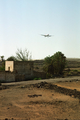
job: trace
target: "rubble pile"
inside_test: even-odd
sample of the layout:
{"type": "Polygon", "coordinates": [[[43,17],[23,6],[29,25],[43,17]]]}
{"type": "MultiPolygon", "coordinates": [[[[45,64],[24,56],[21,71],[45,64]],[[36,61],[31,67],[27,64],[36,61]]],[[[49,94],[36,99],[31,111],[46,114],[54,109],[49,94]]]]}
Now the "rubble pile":
{"type": "Polygon", "coordinates": [[[42,83],[37,83],[32,85],[33,87],[42,88],[54,90],[57,92],[62,93],[66,95],[73,96],[76,98],[79,98],[80,100],[80,91],[77,91],[75,88],[74,90],[62,87],[61,87],[57,85],[45,82],[40,82],[42,83]]]}

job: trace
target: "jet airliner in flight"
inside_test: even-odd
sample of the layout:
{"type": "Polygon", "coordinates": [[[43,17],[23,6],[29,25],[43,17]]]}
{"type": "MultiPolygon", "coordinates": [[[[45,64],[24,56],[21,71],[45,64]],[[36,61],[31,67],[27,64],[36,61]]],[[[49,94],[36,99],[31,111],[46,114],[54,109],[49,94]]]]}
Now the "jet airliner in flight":
{"type": "Polygon", "coordinates": [[[51,37],[53,35],[45,34],[46,35],[43,34],[40,35],[46,37],[51,37]]]}

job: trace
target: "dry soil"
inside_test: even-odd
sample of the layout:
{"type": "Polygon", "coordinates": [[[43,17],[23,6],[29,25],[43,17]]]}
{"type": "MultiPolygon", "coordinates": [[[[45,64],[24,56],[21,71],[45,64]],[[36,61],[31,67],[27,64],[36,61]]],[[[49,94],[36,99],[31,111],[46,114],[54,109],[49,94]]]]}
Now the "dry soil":
{"type": "MultiPolygon", "coordinates": [[[[0,120],[36,120],[79,120],[80,118],[80,110],[79,93],[78,97],[71,94],[72,95],[59,91],[60,88],[70,89],[70,86],[73,91],[76,87],[80,88],[80,81],[72,81],[74,82],[69,81],[67,82],[50,83],[44,82],[38,83],[30,85],[29,84],[27,85],[23,84],[21,85],[5,86],[1,86],[3,89],[0,90],[0,120]],[[57,90],[58,87],[58,92],[57,90]]],[[[76,90],[80,92],[79,89],[76,89],[76,90]]],[[[64,92],[64,89],[63,90],[64,92]]]]}

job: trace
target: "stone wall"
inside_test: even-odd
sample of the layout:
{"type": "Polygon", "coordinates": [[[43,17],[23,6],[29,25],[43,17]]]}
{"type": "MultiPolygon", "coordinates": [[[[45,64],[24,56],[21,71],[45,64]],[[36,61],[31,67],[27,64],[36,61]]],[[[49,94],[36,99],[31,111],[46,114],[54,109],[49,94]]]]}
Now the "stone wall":
{"type": "Polygon", "coordinates": [[[34,60],[34,66],[33,64],[34,68],[34,71],[43,72],[43,70],[44,60],[34,60]]]}
{"type": "Polygon", "coordinates": [[[2,72],[0,70],[0,81],[3,82],[1,81],[6,82],[15,81],[15,74],[12,72],[4,72],[6,71],[2,72]]]}
{"type": "Polygon", "coordinates": [[[26,80],[25,77],[25,75],[23,74],[15,74],[15,81],[22,81],[26,80]]]}
{"type": "MultiPolygon", "coordinates": [[[[44,72],[40,71],[33,71],[34,67],[33,69],[34,65],[34,61],[23,61],[25,62],[21,61],[6,61],[5,64],[5,72],[0,72],[0,80],[3,81],[9,82],[14,81],[20,81],[32,79],[36,77],[39,78],[39,77],[42,78],[46,78],[46,74],[44,72]],[[10,67],[10,72],[8,68],[10,67]]],[[[37,64],[39,64],[40,61],[35,61],[35,66],[36,68],[37,64]]]]}
{"type": "Polygon", "coordinates": [[[34,71],[33,74],[34,74],[34,78],[42,78],[42,79],[46,78],[46,73],[42,72],[40,72],[34,71]]]}
{"type": "Polygon", "coordinates": [[[8,82],[15,81],[15,73],[13,72],[5,72],[5,81],[8,82]]]}
{"type": "Polygon", "coordinates": [[[5,81],[5,71],[0,71],[0,81],[5,81]]]}
{"type": "Polygon", "coordinates": [[[21,61],[17,61],[15,62],[14,63],[14,69],[16,73],[23,73],[21,74],[25,73],[29,75],[30,74],[31,76],[33,67],[33,62],[31,61],[27,61],[23,62],[21,61]]]}
{"type": "Polygon", "coordinates": [[[2,67],[3,62],[1,60],[0,63],[0,67],[2,67]]]}
{"type": "Polygon", "coordinates": [[[25,62],[20,61],[16,61],[15,63],[14,61],[14,65],[15,77],[15,81],[21,81],[33,78],[33,61],[23,61],[25,62]]]}

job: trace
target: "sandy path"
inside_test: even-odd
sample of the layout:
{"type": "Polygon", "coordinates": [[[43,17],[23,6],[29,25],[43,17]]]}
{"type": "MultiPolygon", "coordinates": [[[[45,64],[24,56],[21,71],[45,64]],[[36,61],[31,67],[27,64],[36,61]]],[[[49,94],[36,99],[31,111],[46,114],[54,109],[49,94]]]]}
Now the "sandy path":
{"type": "Polygon", "coordinates": [[[60,78],[48,79],[38,80],[24,81],[16,82],[6,83],[2,83],[2,85],[16,85],[29,84],[33,84],[42,82],[46,82],[55,83],[61,81],[67,81],[78,80],[76,79],[80,80],[80,76],[71,76],[73,77],[60,78]]]}

